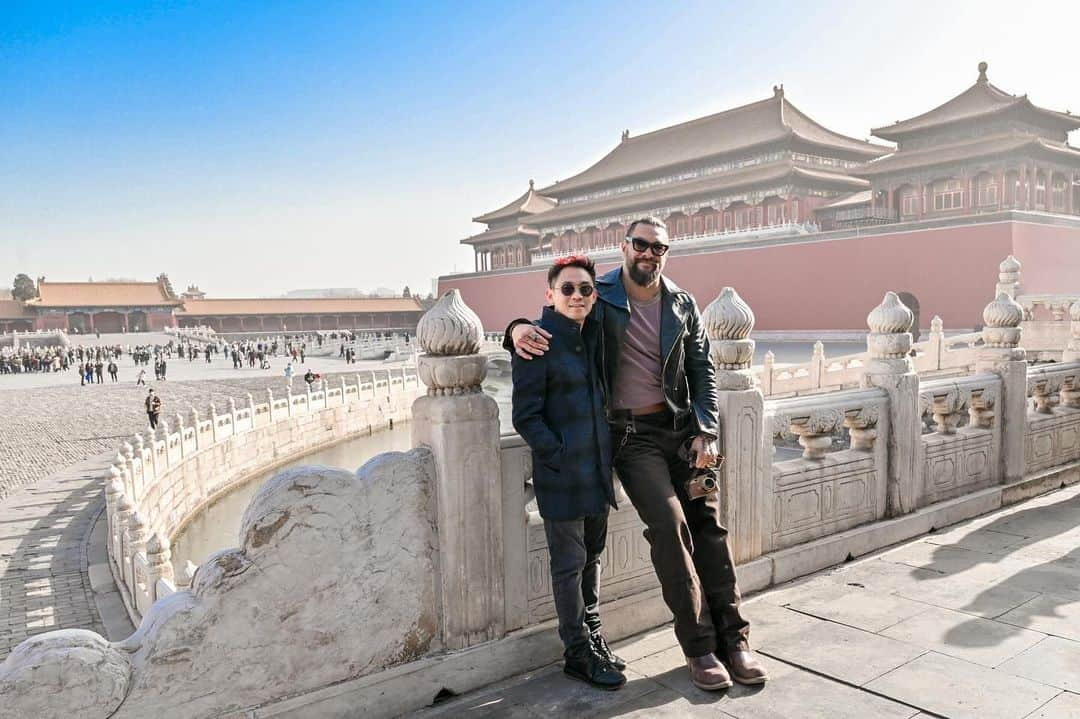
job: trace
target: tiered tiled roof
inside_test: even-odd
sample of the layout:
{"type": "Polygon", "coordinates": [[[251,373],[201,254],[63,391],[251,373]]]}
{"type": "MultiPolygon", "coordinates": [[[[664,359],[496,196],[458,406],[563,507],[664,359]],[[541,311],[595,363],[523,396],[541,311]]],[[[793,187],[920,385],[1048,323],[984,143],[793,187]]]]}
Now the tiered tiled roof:
{"type": "Polygon", "coordinates": [[[509,226],[486,231],[469,237],[462,240],[461,244],[477,245],[489,242],[508,239],[516,237],[537,237],[539,233],[535,229],[521,225],[511,225],[509,226]]]}
{"type": "Polygon", "coordinates": [[[489,224],[547,211],[556,205],[556,201],[535,191],[534,181],[529,179],[529,188],[524,194],[505,206],[480,216],[473,218],[474,222],[489,224]]]}
{"type": "Polygon", "coordinates": [[[789,160],[783,160],[665,185],[641,192],[629,192],[592,202],[576,203],[558,207],[536,218],[536,222],[545,225],[580,218],[640,210],[647,210],[677,199],[688,199],[740,188],[751,189],[756,186],[785,181],[801,179],[827,184],[841,191],[861,190],[869,186],[866,181],[846,174],[802,167],[789,160]]]}
{"type": "Polygon", "coordinates": [[[936,145],[916,150],[904,150],[869,163],[853,171],[858,176],[871,177],[916,168],[948,164],[961,161],[995,156],[1022,150],[1027,154],[1038,153],[1048,153],[1060,158],[1071,159],[1080,163],[1080,150],[1061,142],[1056,142],[1028,133],[1013,132],[943,145],[936,145]]]}
{"type": "Polygon", "coordinates": [[[540,190],[544,194],[562,199],[572,192],[611,183],[619,179],[637,177],[693,162],[735,153],[743,153],[752,148],[788,139],[797,140],[826,149],[830,155],[859,160],[867,160],[887,154],[891,149],[838,134],[818,124],[787,101],[781,87],[776,87],[771,98],[634,137],[624,133],[622,142],[599,161],[581,173],[540,190]]]}
{"type": "Polygon", "coordinates": [[[914,134],[956,123],[975,120],[985,120],[993,116],[1015,115],[1019,117],[1025,116],[1036,125],[1048,127],[1065,133],[1080,127],[1080,117],[1039,107],[1033,104],[1026,95],[1017,96],[1007,93],[989,82],[986,74],[987,63],[979,63],[979,76],[974,85],[945,103],[923,114],[883,127],[871,130],[873,135],[886,140],[899,141],[914,134]]]}

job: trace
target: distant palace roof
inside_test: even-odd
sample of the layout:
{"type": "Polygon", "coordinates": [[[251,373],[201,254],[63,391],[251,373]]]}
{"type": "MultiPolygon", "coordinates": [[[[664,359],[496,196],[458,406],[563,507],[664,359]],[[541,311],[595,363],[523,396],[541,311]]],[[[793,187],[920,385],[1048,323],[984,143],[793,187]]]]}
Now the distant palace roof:
{"type": "Polygon", "coordinates": [[[412,312],[423,311],[423,307],[416,297],[396,298],[243,298],[191,299],[185,301],[183,309],[176,312],[178,316],[246,315],[273,315],[338,313],[345,314],[375,312],[412,312]]]}
{"type": "Polygon", "coordinates": [[[508,239],[514,237],[535,237],[539,235],[538,231],[532,228],[521,225],[509,225],[511,226],[485,231],[461,240],[461,244],[480,244],[492,241],[508,239]]]}
{"type": "Polygon", "coordinates": [[[541,194],[562,198],[571,192],[688,163],[711,157],[724,155],[787,139],[796,139],[865,161],[889,153],[892,149],[845,136],[830,130],[814,121],[785,99],[782,87],[776,87],[774,97],[634,137],[624,134],[622,142],[595,164],[577,175],[542,189],[541,194]]]}
{"type": "Polygon", "coordinates": [[[1080,117],[1039,107],[1033,104],[1026,95],[1015,96],[1005,92],[989,82],[986,74],[987,63],[979,63],[979,76],[974,85],[945,103],[921,115],[872,130],[873,135],[886,140],[898,141],[907,136],[929,129],[958,122],[1006,114],[1026,115],[1039,125],[1046,126],[1065,132],[1080,128],[1080,117]]]}
{"type": "Polygon", "coordinates": [[[39,297],[29,301],[28,304],[37,307],[120,307],[143,306],[176,306],[181,304],[181,300],[169,296],[162,282],[48,282],[41,277],[38,282],[39,297]]]}
{"type": "Polygon", "coordinates": [[[29,312],[20,301],[11,299],[0,299],[0,319],[6,320],[15,319],[26,319],[34,317],[33,313],[29,312]]]}
{"type": "Polygon", "coordinates": [[[793,179],[803,179],[832,183],[842,190],[860,190],[868,187],[867,181],[846,174],[820,169],[811,169],[799,166],[790,160],[783,160],[660,186],[650,190],[639,192],[628,192],[595,201],[576,203],[557,207],[536,218],[536,224],[545,226],[571,219],[653,208],[668,201],[712,194],[722,191],[793,179]]]}
{"type": "Polygon", "coordinates": [[[472,219],[475,222],[489,224],[500,220],[517,218],[522,215],[528,215],[546,211],[556,205],[556,200],[546,197],[535,191],[534,186],[534,181],[529,179],[529,188],[523,195],[503,207],[472,219]]]}
{"type": "Polygon", "coordinates": [[[1028,133],[1013,132],[987,137],[982,137],[945,145],[937,145],[916,150],[905,150],[871,162],[852,171],[856,175],[868,177],[916,168],[947,164],[959,161],[995,156],[1019,150],[1034,152],[1051,153],[1059,158],[1070,159],[1080,162],[1080,150],[1060,142],[1056,142],[1028,133]]]}

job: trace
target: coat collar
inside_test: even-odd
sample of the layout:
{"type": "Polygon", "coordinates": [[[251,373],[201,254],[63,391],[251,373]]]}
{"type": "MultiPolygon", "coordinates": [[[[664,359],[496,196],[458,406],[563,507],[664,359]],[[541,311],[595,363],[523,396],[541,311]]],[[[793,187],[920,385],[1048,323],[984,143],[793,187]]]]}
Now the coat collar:
{"type": "MultiPolygon", "coordinates": [[[[580,337],[582,333],[577,323],[555,311],[554,307],[549,305],[544,307],[542,313],[541,324],[547,329],[561,336],[576,339],[580,337]]],[[[586,326],[591,320],[591,314],[586,320],[586,326]]]]}

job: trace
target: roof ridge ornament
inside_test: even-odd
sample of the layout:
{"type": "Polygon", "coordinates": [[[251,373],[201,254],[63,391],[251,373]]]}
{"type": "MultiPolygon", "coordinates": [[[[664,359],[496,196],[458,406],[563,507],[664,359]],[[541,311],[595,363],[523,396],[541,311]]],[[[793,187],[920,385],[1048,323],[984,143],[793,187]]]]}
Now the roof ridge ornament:
{"type": "Polygon", "coordinates": [[[988,79],[987,74],[988,64],[985,60],[978,63],[978,68],[979,74],[977,82],[980,83],[987,83],[988,79]]]}
{"type": "Polygon", "coordinates": [[[622,132],[621,137],[621,141],[624,142],[628,141],[630,137],[630,132],[627,128],[622,132]]]}
{"type": "Polygon", "coordinates": [[[782,83],[773,87],[774,98],[784,98],[784,87],[782,83]]]}

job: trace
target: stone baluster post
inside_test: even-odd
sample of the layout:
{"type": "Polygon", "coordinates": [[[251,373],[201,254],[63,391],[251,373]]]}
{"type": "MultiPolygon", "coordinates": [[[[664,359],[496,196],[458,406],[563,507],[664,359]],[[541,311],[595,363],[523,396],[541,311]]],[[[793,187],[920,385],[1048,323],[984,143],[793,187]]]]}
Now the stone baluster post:
{"type": "Polygon", "coordinates": [[[1023,477],[1025,462],[1024,440],[1027,421],[1027,367],[1025,350],[1020,346],[1022,331],[1020,326],[1024,316],[1024,309],[1008,293],[1002,292],[985,307],[983,314],[984,326],[982,337],[984,345],[976,356],[976,372],[994,372],[1002,378],[1002,395],[999,401],[998,411],[1001,421],[1001,476],[1004,483],[1019,481],[1023,477]]]}
{"type": "Polygon", "coordinates": [[[943,360],[944,344],[945,334],[944,336],[943,322],[940,316],[936,315],[931,319],[927,353],[930,357],[930,368],[935,369],[941,369],[943,360]]]}
{"type": "Polygon", "coordinates": [[[192,426],[194,427],[195,445],[197,451],[202,449],[204,445],[200,431],[200,416],[199,412],[195,407],[191,407],[190,411],[192,420],[192,426]]]}
{"type": "Polygon", "coordinates": [[[108,544],[110,561],[118,568],[116,551],[119,522],[118,515],[120,499],[124,496],[125,490],[121,469],[115,466],[110,468],[110,477],[105,488],[106,510],[108,537],[108,544]]]}
{"type": "Polygon", "coordinates": [[[347,388],[347,382],[343,374],[340,378],[341,404],[344,406],[347,401],[347,396],[346,392],[347,388]]]}
{"type": "Polygon", "coordinates": [[[228,401],[228,411],[230,416],[232,433],[235,434],[237,426],[237,407],[235,398],[229,396],[228,401]]]}
{"type": "Polygon", "coordinates": [[[246,395],[248,405],[249,413],[250,428],[254,430],[255,422],[255,418],[256,414],[255,403],[252,393],[248,392],[246,395]]]}
{"type": "Polygon", "coordinates": [[[765,360],[761,366],[761,392],[767,397],[773,393],[773,372],[776,368],[776,357],[770,349],[765,355],[765,360]]]}
{"type": "Polygon", "coordinates": [[[1013,255],[1009,255],[999,264],[999,279],[995,291],[995,296],[999,295],[1003,293],[1009,296],[1010,298],[1015,299],[1020,281],[1020,273],[1022,265],[1013,255]]]}
{"type": "Polygon", "coordinates": [[[825,370],[825,359],[824,344],[819,340],[814,342],[810,366],[810,376],[813,389],[819,389],[823,386],[825,370]]]}
{"type": "Polygon", "coordinates": [[[430,447],[436,464],[435,490],[440,566],[438,581],[440,590],[443,643],[447,648],[457,649],[501,637],[505,631],[503,524],[498,408],[494,400],[481,392],[481,384],[486,375],[487,357],[478,354],[482,326],[476,314],[464,304],[457,289],[447,293],[421,319],[417,328],[418,341],[426,354],[420,358],[419,373],[429,392],[413,403],[413,445],[430,447]]]}
{"type": "Polygon", "coordinates": [[[121,581],[126,585],[120,590],[126,592],[129,599],[133,598],[127,579],[128,568],[130,564],[130,557],[133,556],[130,550],[130,526],[131,520],[135,513],[135,507],[130,498],[126,494],[120,496],[116,514],[119,551],[116,557],[116,561],[120,572],[121,581]]]}
{"type": "Polygon", "coordinates": [[[870,360],[861,382],[863,387],[876,387],[884,390],[888,396],[888,430],[886,439],[888,458],[886,505],[886,516],[894,517],[914,511],[918,506],[920,491],[919,482],[923,456],[921,437],[921,415],[919,407],[919,378],[908,355],[913,342],[909,330],[914,318],[912,311],[903,304],[895,293],[886,292],[883,302],[868,314],[867,321],[870,333],[866,339],[870,360]]]}
{"type": "Polygon", "coordinates": [[[147,461],[146,450],[144,440],[141,433],[136,433],[133,438],[134,442],[134,454],[138,461],[135,467],[135,471],[132,477],[132,492],[131,497],[136,498],[141,497],[143,488],[149,483],[153,481],[153,463],[147,461]]]}
{"type": "Polygon", "coordinates": [[[215,403],[211,401],[209,408],[210,418],[212,425],[212,433],[211,431],[212,444],[216,444],[218,440],[218,417],[215,403]]]}
{"type": "Polygon", "coordinates": [[[146,545],[148,569],[147,583],[148,595],[151,602],[156,601],[166,595],[159,591],[158,582],[164,579],[175,586],[174,572],[171,562],[171,548],[167,539],[159,532],[155,532],[146,545]]]}
{"type": "Polygon", "coordinates": [[[136,608],[138,604],[137,596],[139,592],[138,583],[138,575],[136,569],[136,557],[140,554],[145,555],[147,542],[149,537],[147,524],[141,513],[137,510],[132,513],[128,523],[127,542],[127,552],[125,556],[127,560],[126,574],[136,608]]]}
{"type": "Polygon", "coordinates": [[[306,401],[305,408],[305,413],[310,413],[312,406],[312,394],[313,396],[312,387],[313,383],[309,383],[305,382],[306,401]]]}
{"type": "Polygon", "coordinates": [[[274,397],[272,388],[267,388],[268,414],[269,423],[273,423],[275,419],[274,412],[274,397]]]}
{"type": "Polygon", "coordinates": [[[1080,361],[1080,300],[1078,300],[1071,305],[1069,312],[1070,324],[1070,337],[1063,355],[1063,362],[1073,362],[1080,361]]]}
{"type": "Polygon", "coordinates": [[[736,562],[745,562],[761,556],[763,538],[772,525],[771,514],[771,438],[765,431],[764,398],[750,369],[756,343],[749,336],[756,320],[751,309],[732,287],[724,287],[716,299],[704,309],[701,322],[710,344],[710,358],[715,369],[720,425],[719,445],[726,458],[721,467],[722,507],[731,538],[731,548],[736,562]]]}
{"type": "Polygon", "coordinates": [[[134,480],[136,469],[134,447],[129,443],[125,441],[122,445],[122,452],[124,460],[121,466],[121,476],[124,482],[126,492],[130,494],[134,494],[134,480]]]}
{"type": "Polygon", "coordinates": [[[178,435],[180,442],[180,454],[182,458],[186,454],[185,450],[184,435],[185,427],[183,414],[178,411],[175,415],[175,419],[178,435]]]}

